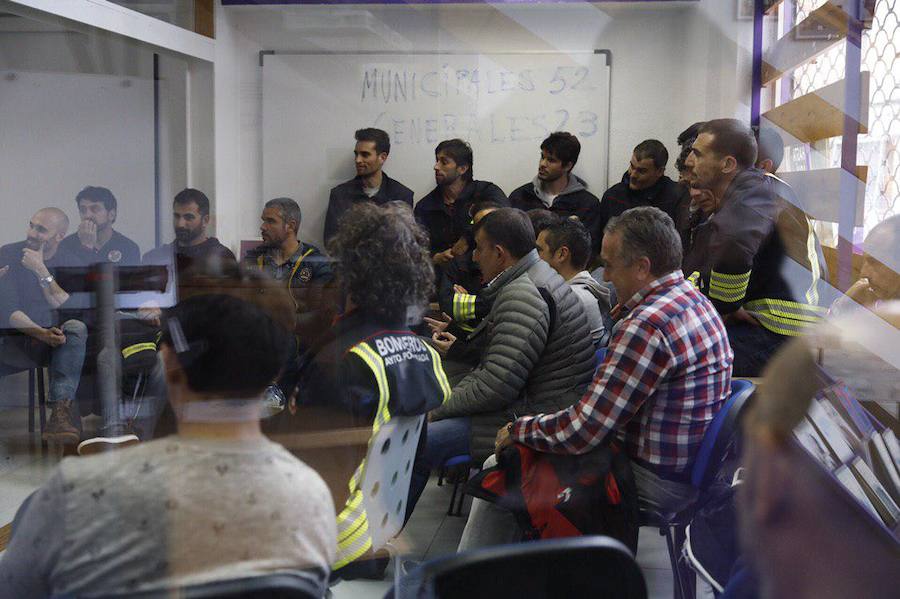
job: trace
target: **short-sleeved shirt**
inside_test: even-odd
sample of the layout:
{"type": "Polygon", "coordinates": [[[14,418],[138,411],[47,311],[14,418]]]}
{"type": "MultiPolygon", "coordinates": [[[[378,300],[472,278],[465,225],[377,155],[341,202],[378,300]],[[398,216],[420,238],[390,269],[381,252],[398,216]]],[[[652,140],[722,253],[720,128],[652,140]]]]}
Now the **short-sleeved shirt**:
{"type": "Polygon", "coordinates": [[[139,247],[133,240],[114,230],[109,241],[100,248],[96,250],[88,248],[82,245],[76,233],[69,235],[60,243],[60,247],[72,255],[83,265],[89,265],[97,263],[108,262],[120,265],[132,266],[141,264],[141,256],[139,247]]]}
{"type": "MultiPolygon", "coordinates": [[[[0,280],[0,330],[10,329],[9,318],[14,311],[22,311],[35,323],[45,328],[58,324],[58,315],[46,300],[37,276],[21,264],[22,256],[26,243],[23,241],[3,246],[0,250],[0,267],[9,266],[9,271],[0,280]]],[[[51,275],[56,276],[57,268],[78,265],[74,257],[60,246],[52,257],[43,261],[51,275]]]]}

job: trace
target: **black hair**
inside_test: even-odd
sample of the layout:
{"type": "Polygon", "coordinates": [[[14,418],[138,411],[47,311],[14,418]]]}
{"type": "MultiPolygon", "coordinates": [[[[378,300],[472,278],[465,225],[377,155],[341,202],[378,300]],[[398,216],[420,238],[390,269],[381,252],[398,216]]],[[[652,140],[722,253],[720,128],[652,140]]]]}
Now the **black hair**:
{"type": "Polygon", "coordinates": [[[387,132],[376,128],[364,128],[356,131],[354,135],[357,142],[369,141],[375,143],[375,149],[377,154],[385,153],[390,154],[390,138],[387,132]]]}
{"type": "Polygon", "coordinates": [[[706,122],[701,121],[693,124],[679,134],[676,141],[678,145],[683,147],[687,146],[690,147],[697,136],[700,129],[706,122]]]}
{"type": "Polygon", "coordinates": [[[544,230],[549,227],[558,223],[560,219],[558,215],[548,210],[540,208],[535,208],[527,211],[526,213],[533,227],[535,238],[544,230]]]}
{"type": "Polygon", "coordinates": [[[734,157],[740,170],[751,168],[755,165],[757,157],[757,142],[749,125],[737,119],[716,119],[704,123],[699,130],[698,135],[705,133],[709,134],[713,137],[711,148],[715,153],[722,157],[730,156],[734,157]]]}
{"type": "Polygon", "coordinates": [[[682,147],[678,157],[676,158],[675,165],[676,170],[680,173],[688,169],[687,168],[686,161],[691,152],[692,147],[693,139],[691,139],[689,144],[685,145],[682,147]]]}
{"type": "Polygon", "coordinates": [[[494,243],[505,248],[513,258],[520,259],[526,255],[535,248],[535,240],[534,229],[528,216],[523,211],[513,208],[504,207],[494,211],[485,216],[474,228],[475,235],[480,231],[494,243]]]}
{"type": "Polygon", "coordinates": [[[580,152],[581,146],[577,137],[567,132],[560,132],[558,131],[550,134],[542,143],[540,148],[560,160],[565,165],[570,163],[574,166],[577,162],[580,152]]]}
{"type": "Polygon", "coordinates": [[[467,170],[462,176],[464,181],[470,181],[473,177],[473,152],[471,146],[466,142],[457,138],[446,140],[439,143],[435,150],[435,154],[444,153],[454,161],[457,166],[468,166],[467,170]]]}
{"type": "Polygon", "coordinates": [[[194,392],[220,395],[224,397],[249,397],[257,395],[276,379],[287,359],[292,342],[290,333],[257,305],[224,293],[213,293],[189,297],[167,311],[161,341],[173,349],[186,376],[188,385],[194,392]]]}
{"type": "Polygon", "coordinates": [[[780,134],[774,129],[769,127],[761,128],[753,125],[752,129],[756,139],[757,145],[757,163],[767,159],[771,160],[773,165],[772,167],[773,171],[777,170],[780,166],[784,157],[784,141],[780,134]]]}
{"type": "Polygon", "coordinates": [[[108,188],[102,187],[87,186],[80,191],[75,198],[76,206],[80,206],[80,201],[85,200],[102,203],[107,211],[117,210],[117,201],[115,197],[108,188]]]}
{"type": "Polygon", "coordinates": [[[571,265],[581,271],[586,267],[590,258],[591,238],[585,226],[578,220],[573,217],[561,220],[545,229],[548,248],[554,253],[564,246],[569,249],[571,265]]]}
{"type": "Polygon", "coordinates": [[[668,161],[668,152],[664,145],[660,141],[653,139],[649,139],[641,142],[634,148],[633,152],[638,161],[650,158],[653,160],[654,165],[656,169],[665,168],[668,161]]]}
{"type": "Polygon", "coordinates": [[[208,198],[202,191],[192,188],[186,188],[174,196],[173,203],[183,206],[192,202],[196,204],[201,216],[208,216],[210,212],[210,203],[208,198]]]}
{"type": "Polygon", "coordinates": [[[406,324],[409,308],[424,308],[434,287],[434,271],[429,250],[428,234],[415,220],[412,209],[404,202],[395,201],[379,206],[367,201],[360,203],[349,210],[341,219],[337,234],[328,243],[329,254],[336,260],[335,269],[342,292],[351,299],[360,311],[384,323],[406,324]]]}

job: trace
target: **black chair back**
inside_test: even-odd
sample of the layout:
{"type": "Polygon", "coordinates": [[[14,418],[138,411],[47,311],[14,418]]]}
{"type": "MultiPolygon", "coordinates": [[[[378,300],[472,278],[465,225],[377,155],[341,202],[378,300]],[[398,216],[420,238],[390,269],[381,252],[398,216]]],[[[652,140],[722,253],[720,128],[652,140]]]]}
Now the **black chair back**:
{"type": "Polygon", "coordinates": [[[295,572],[280,572],[266,575],[211,582],[182,587],[114,594],[84,595],[83,599],[258,599],[320,599],[325,595],[324,578],[301,571],[295,572]]]}
{"type": "Polygon", "coordinates": [[[427,562],[411,572],[406,582],[402,581],[393,594],[397,599],[432,597],[440,599],[470,599],[474,597],[490,597],[494,599],[555,599],[561,597],[590,597],[594,599],[644,599],[648,596],[644,578],[630,551],[620,542],[606,536],[585,536],[490,547],[427,562]]]}

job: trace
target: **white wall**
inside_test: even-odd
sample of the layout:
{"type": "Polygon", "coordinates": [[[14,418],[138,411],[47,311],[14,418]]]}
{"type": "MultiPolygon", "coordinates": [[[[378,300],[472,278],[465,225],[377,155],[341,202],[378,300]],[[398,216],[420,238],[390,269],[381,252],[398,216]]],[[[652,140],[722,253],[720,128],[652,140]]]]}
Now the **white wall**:
{"type": "MultiPolygon", "coordinates": [[[[219,233],[223,241],[234,246],[239,239],[256,238],[262,195],[261,172],[261,72],[258,59],[259,50],[294,51],[409,51],[477,52],[610,49],[613,54],[610,179],[625,171],[633,146],[649,137],[659,138],[671,151],[669,174],[673,176],[677,134],[696,120],[725,116],[749,118],[751,21],[736,21],[734,2],[704,0],[697,2],[517,5],[460,5],[216,7],[216,187],[218,191],[219,233]],[[366,27],[346,26],[347,19],[365,20],[366,27]]],[[[298,161],[303,155],[302,140],[298,140],[298,161]]],[[[524,182],[534,173],[523,173],[524,182]]],[[[348,155],[353,139],[347,139],[348,155]]],[[[353,173],[348,159],[348,178],[353,173]]],[[[479,174],[489,180],[490,173],[479,174]]]]}

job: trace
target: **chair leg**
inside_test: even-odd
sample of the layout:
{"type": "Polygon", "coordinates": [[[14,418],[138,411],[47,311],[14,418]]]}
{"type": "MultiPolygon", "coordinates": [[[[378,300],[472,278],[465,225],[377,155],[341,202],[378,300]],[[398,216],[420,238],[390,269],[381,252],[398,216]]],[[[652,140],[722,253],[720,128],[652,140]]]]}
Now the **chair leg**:
{"type": "Polygon", "coordinates": [[[459,483],[454,481],[453,485],[453,489],[450,504],[447,513],[448,517],[454,515],[454,508],[459,487],[459,483]]]}
{"type": "Polygon", "coordinates": [[[660,529],[660,532],[666,539],[667,548],[670,560],[670,564],[673,577],[673,590],[675,599],[688,599],[683,586],[683,582],[678,563],[678,558],[675,535],[673,529],[675,527],[667,526],[660,529]]]}
{"type": "Polygon", "coordinates": [[[443,484],[446,473],[446,468],[442,466],[439,471],[439,474],[437,482],[437,486],[442,486],[443,484]]]}
{"type": "Polygon", "coordinates": [[[462,516],[462,509],[464,500],[466,492],[464,484],[460,492],[457,506],[454,515],[459,517],[462,516]]]}
{"type": "Polygon", "coordinates": [[[29,400],[28,407],[28,433],[34,433],[34,421],[35,399],[35,369],[28,369],[28,396],[29,400]]]}
{"type": "Polygon", "coordinates": [[[38,402],[39,416],[40,430],[42,437],[44,432],[46,423],[46,396],[44,374],[43,368],[36,371],[38,382],[38,402]]]}

